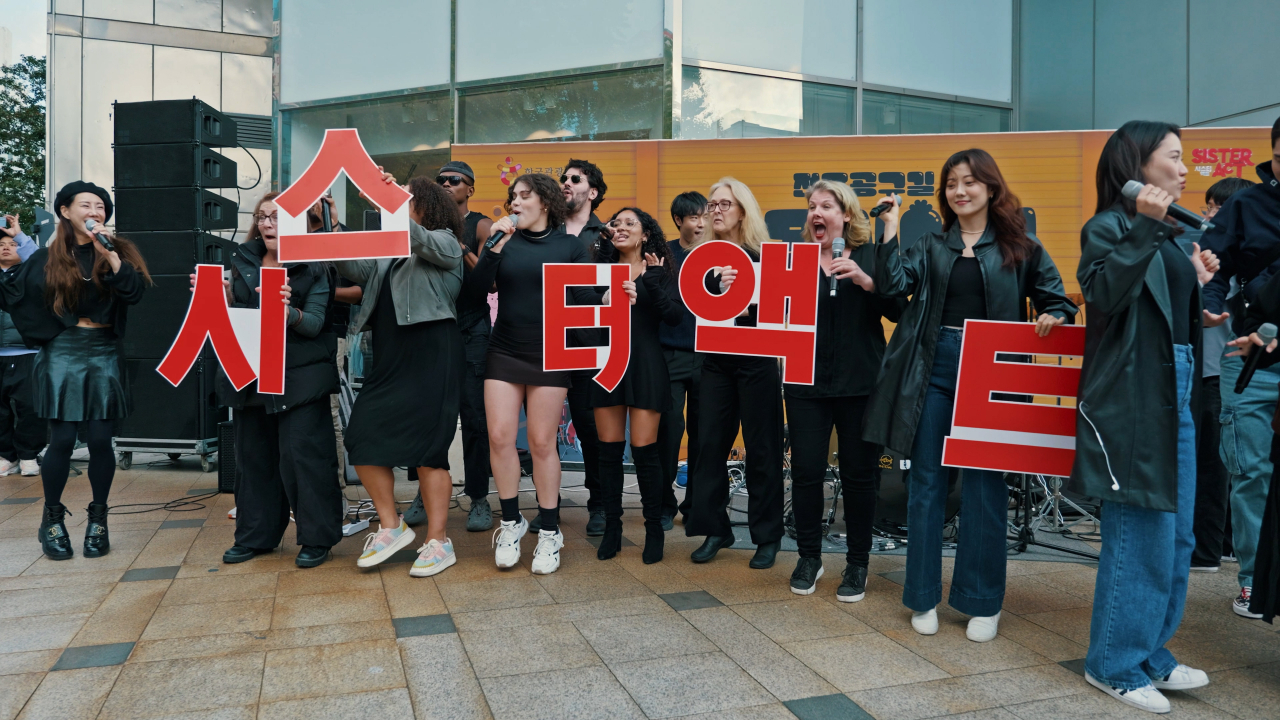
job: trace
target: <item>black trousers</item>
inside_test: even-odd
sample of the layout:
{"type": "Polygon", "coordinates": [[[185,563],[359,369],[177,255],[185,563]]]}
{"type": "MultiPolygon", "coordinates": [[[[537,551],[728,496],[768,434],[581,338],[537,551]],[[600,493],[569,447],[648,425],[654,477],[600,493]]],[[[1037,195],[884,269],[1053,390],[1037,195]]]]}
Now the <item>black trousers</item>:
{"type": "Polygon", "coordinates": [[[1222,554],[1226,527],[1228,507],[1229,475],[1221,459],[1219,446],[1221,434],[1220,416],[1221,404],[1220,377],[1203,378],[1202,407],[1198,424],[1196,494],[1193,527],[1196,542],[1191,561],[1195,566],[1219,566],[1222,554]]]}
{"type": "Polygon", "coordinates": [[[237,545],[260,549],[273,549],[279,545],[288,527],[290,509],[295,513],[297,544],[305,546],[331,547],[340,542],[343,510],[342,492],[338,482],[335,437],[328,404],[326,399],[300,405],[284,412],[268,414],[263,406],[247,407],[234,413],[235,451],[238,475],[235,493],[237,510],[235,541],[237,545]]]}
{"type": "Polygon", "coordinates": [[[792,502],[800,557],[821,558],[821,526],[825,492],[824,487],[832,428],[837,432],[839,466],[847,532],[847,562],[867,568],[872,540],[872,527],[877,497],[880,447],[862,440],[862,427],[869,396],[814,398],[797,398],[787,389],[785,394],[791,453],[792,483],[792,502]]]}
{"type": "Polygon", "coordinates": [[[48,422],[37,415],[33,403],[31,374],[35,353],[0,357],[0,456],[11,462],[36,459],[40,451],[44,448],[48,432],[48,422]]]}
{"type": "Polygon", "coordinates": [[[464,333],[466,360],[460,406],[461,436],[464,466],[464,493],[473,500],[485,499],[489,492],[491,475],[487,423],[484,400],[485,357],[488,345],[488,333],[464,333]]]}
{"type": "Polygon", "coordinates": [[[603,511],[603,499],[599,477],[599,439],[593,411],[590,401],[590,387],[597,370],[573,371],[572,378],[572,385],[567,394],[571,420],[581,445],[584,467],[584,484],[589,493],[587,506],[589,511],[603,511]]]}
{"type": "MultiPolygon", "coordinates": [[[[664,514],[674,515],[677,510],[687,518],[692,502],[692,483],[687,481],[684,498],[677,506],[673,487],[678,471],[678,459],[681,442],[687,430],[689,436],[687,466],[690,471],[695,465],[699,439],[698,425],[699,419],[699,404],[703,355],[692,351],[664,348],[672,395],[672,408],[662,414],[657,439],[664,484],[664,514]]],[[[691,471],[686,477],[692,481],[691,471]]]]}
{"type": "Polygon", "coordinates": [[[747,517],[752,540],[757,545],[780,540],[783,534],[782,511],[783,502],[782,399],[778,362],[773,358],[763,358],[709,354],[704,357],[701,379],[699,411],[699,452],[689,484],[693,487],[693,502],[685,533],[690,536],[728,536],[733,534],[727,508],[730,500],[726,463],[741,424],[746,450],[746,484],[749,495],[747,517]]]}

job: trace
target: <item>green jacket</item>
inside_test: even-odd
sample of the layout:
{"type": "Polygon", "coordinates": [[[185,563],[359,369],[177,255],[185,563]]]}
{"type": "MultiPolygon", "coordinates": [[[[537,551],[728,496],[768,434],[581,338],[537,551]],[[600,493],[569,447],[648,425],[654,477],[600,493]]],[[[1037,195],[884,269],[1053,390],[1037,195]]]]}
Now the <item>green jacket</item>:
{"type": "MultiPolygon", "coordinates": [[[[1108,501],[1171,512],[1177,511],[1178,416],[1174,365],[1172,315],[1165,266],[1159,255],[1160,245],[1172,237],[1173,227],[1140,214],[1131,219],[1119,203],[1088,220],[1081,232],[1082,253],[1077,274],[1087,307],[1086,347],[1077,401],[1076,455],[1072,475],[1076,491],[1108,501]]],[[[1199,404],[1201,351],[1201,291],[1197,283],[1191,305],[1190,332],[1196,360],[1192,389],[1192,408],[1199,404]]],[[[1184,251],[1191,253],[1191,243],[1173,238],[1184,251]]]]}
{"type": "MultiPolygon", "coordinates": [[[[410,255],[404,266],[390,279],[392,297],[398,324],[405,325],[444,319],[456,319],[456,303],[463,279],[462,248],[451,230],[426,230],[415,222],[410,222],[410,255]]],[[[389,270],[398,258],[341,261],[335,263],[341,275],[363,286],[363,298],[359,312],[350,324],[350,332],[357,333],[367,329],[389,270]]]]}

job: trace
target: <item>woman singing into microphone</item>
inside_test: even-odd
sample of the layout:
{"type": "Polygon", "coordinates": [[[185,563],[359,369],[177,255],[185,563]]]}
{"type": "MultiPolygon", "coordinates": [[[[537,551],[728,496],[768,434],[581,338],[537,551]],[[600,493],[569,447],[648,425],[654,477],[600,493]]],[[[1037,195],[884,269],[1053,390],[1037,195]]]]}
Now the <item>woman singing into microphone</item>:
{"type": "MultiPolygon", "coordinates": [[[[830,440],[833,426],[837,433],[841,491],[847,529],[847,564],[836,596],[840,602],[857,602],[864,597],[877,493],[880,447],[862,439],[863,419],[886,346],[882,317],[897,323],[906,301],[877,295],[872,275],[876,264],[869,220],[859,207],[856,194],[847,184],[823,180],[814,184],[807,193],[809,209],[802,239],[821,245],[814,385],[784,384],[784,392],[791,445],[792,495],[799,559],[790,581],[792,593],[812,594],[823,571],[821,556],[821,523],[830,440]],[[834,258],[832,244],[835,238],[844,238],[845,251],[834,258]],[[836,295],[831,294],[832,280],[836,280],[836,295]]],[[[892,240],[896,216],[889,216],[885,236],[892,240]]]]}
{"type": "Polygon", "coordinates": [[[562,409],[571,380],[569,371],[543,371],[542,310],[542,264],[590,262],[585,246],[562,228],[568,211],[561,188],[555,180],[544,174],[523,174],[508,189],[508,209],[518,219],[503,218],[492,224],[490,240],[502,235],[490,249],[484,250],[468,278],[463,293],[481,299],[495,283],[500,303],[486,358],[485,405],[490,441],[491,467],[498,491],[503,518],[496,534],[495,564],[502,569],[519,564],[522,538],[528,531],[528,521],[519,513],[518,496],[521,469],[515,444],[522,405],[525,409],[541,525],[531,567],[533,574],[549,574],[558,570],[564,538],[558,527],[561,472],[556,440],[562,409]]]}
{"type": "MultiPolygon", "coordinates": [[[[963,327],[966,320],[1027,321],[1027,299],[1035,306],[1037,334],[1046,337],[1053,327],[1074,318],[1076,307],[1065,295],[1057,268],[1037,239],[1027,233],[1019,199],[1010,190],[992,156],[982,149],[970,149],[953,154],[942,166],[937,200],[943,219],[943,232],[923,235],[906,253],[897,244],[885,243],[878,248],[875,286],[882,295],[912,298],[891,338],[867,415],[864,438],[910,457],[908,519],[910,532],[903,603],[913,610],[911,625],[920,635],[933,635],[939,630],[935,606],[941,601],[941,545],[950,470],[941,464],[943,440],[950,432],[963,327]]],[[[949,600],[953,608],[970,616],[967,638],[980,643],[996,637],[1005,589],[1008,491],[1001,473],[966,469],[963,476],[961,528],[949,600]]],[[[886,213],[886,227],[896,224],[896,208],[886,213]]]]}
{"type": "Polygon", "coordinates": [[[643,508],[646,536],[642,559],[646,565],[662,560],[665,540],[662,524],[663,476],[657,445],[657,433],[662,413],[671,407],[670,379],[658,334],[660,324],[679,325],[683,309],[671,294],[678,292],[672,275],[666,272],[675,262],[658,221],[639,208],[623,208],[611,217],[612,242],[601,242],[597,263],[627,263],[630,267],[628,294],[635,293],[631,311],[630,359],[622,382],[611,393],[592,381],[591,399],[599,435],[600,476],[606,524],[597,555],[601,561],[614,557],[621,548],[622,526],[623,450],[629,422],[630,442],[643,508]]]}
{"type": "Polygon", "coordinates": [[[41,471],[46,501],[39,536],[45,555],[54,560],[70,559],[74,554],[64,521],[67,510],[61,501],[80,424],[84,425],[90,456],[88,471],[92,494],[83,549],[85,557],[101,557],[110,551],[107,522],[108,498],[116,467],[112,439],[115,422],[129,415],[131,403],[122,368],[121,343],[126,331],[127,307],[139,302],[150,279],[144,260],[134,245],[103,226],[114,210],[106,189],[80,180],[62,187],[53,204],[61,222],[47,248],[38,249],[0,284],[0,308],[9,312],[27,344],[41,348],[32,368],[34,403],[38,417],[49,419],[50,440],[41,471]],[[96,225],[91,232],[85,227],[88,220],[96,225]]]}

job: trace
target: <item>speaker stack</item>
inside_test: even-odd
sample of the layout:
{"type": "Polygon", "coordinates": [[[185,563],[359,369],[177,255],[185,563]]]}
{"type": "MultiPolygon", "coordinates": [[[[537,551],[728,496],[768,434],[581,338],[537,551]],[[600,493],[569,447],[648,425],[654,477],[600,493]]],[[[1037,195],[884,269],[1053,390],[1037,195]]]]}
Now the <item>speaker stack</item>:
{"type": "Polygon", "coordinates": [[[211,348],[206,347],[196,365],[176,389],[155,371],[182,325],[190,299],[190,275],[198,263],[228,264],[235,244],[210,232],[236,228],[238,204],[213,191],[237,187],[237,163],[213,149],[237,145],[236,122],[197,99],[116,104],[114,130],[116,233],[134,242],[147,262],[154,284],[130,311],[130,322],[124,340],[126,374],[131,387],[134,411],[124,420],[116,445],[124,469],[131,465],[133,452],[168,453],[172,459],[185,454],[199,455],[205,472],[210,468],[209,456],[219,449],[218,425],[227,413],[217,401],[216,386],[220,368],[211,348]]]}

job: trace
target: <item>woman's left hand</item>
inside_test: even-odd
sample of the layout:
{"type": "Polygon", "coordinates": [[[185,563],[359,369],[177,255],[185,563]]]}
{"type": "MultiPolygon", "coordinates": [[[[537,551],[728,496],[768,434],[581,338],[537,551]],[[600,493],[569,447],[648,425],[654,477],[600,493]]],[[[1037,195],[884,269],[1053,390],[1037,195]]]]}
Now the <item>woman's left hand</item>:
{"type": "Polygon", "coordinates": [[[1198,243],[1193,243],[1193,252],[1190,258],[1196,271],[1199,282],[1202,286],[1206,284],[1211,280],[1218,270],[1220,266],[1220,262],[1216,255],[1211,251],[1206,249],[1202,250],[1198,243]]]}
{"type": "Polygon", "coordinates": [[[854,261],[846,257],[839,257],[832,260],[831,271],[838,280],[849,279],[855,284],[870,292],[874,290],[874,280],[854,261]]]}
{"type": "Polygon", "coordinates": [[[664,267],[664,260],[652,253],[644,253],[644,261],[646,269],[649,267],[664,267]]]}
{"type": "Polygon", "coordinates": [[[111,228],[100,224],[93,228],[92,234],[95,236],[92,244],[97,253],[107,258],[113,272],[119,272],[121,265],[121,261],[117,252],[109,250],[95,237],[101,235],[107,238],[109,241],[114,240],[114,233],[111,228]]]}
{"type": "Polygon", "coordinates": [[[1047,337],[1053,327],[1064,324],[1066,319],[1055,316],[1046,313],[1039,316],[1035,323],[1037,334],[1041,337],[1047,337]]]}
{"type": "MultiPolygon", "coordinates": [[[[284,304],[289,304],[291,296],[291,287],[286,284],[281,286],[280,293],[284,304]]],[[[262,290],[260,286],[254,289],[261,295],[262,290]]]]}

